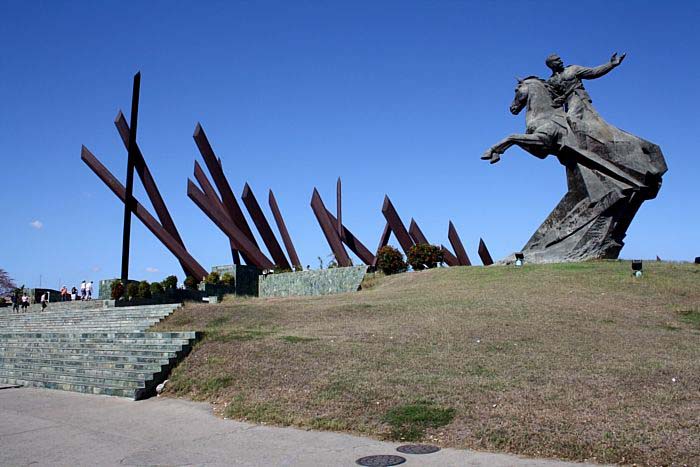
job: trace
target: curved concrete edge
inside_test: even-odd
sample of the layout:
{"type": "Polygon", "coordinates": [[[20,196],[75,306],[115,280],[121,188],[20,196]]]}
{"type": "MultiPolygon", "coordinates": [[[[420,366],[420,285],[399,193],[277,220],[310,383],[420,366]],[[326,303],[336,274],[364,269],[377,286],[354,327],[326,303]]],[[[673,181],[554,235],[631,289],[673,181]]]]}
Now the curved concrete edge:
{"type": "MultiPolygon", "coordinates": [[[[209,404],[169,398],[155,398],[136,402],[121,398],[28,388],[0,390],[0,465],[24,465],[32,463],[58,465],[234,465],[247,466],[270,465],[282,466],[355,465],[357,458],[377,454],[399,454],[394,449],[400,445],[347,434],[257,425],[218,418],[213,413],[209,404]]],[[[436,453],[425,455],[401,455],[407,458],[406,466],[580,466],[584,464],[454,449],[444,449],[436,453]]]]}

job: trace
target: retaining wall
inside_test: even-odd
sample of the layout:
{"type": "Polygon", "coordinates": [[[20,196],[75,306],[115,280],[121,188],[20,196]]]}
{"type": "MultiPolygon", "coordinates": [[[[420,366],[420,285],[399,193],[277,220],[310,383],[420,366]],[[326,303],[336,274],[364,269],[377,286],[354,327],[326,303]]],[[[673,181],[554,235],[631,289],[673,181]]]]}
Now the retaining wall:
{"type": "Polygon", "coordinates": [[[319,270],[312,270],[275,274],[269,274],[265,276],[259,276],[259,297],[275,297],[334,294],[358,291],[368,267],[364,266],[343,267],[319,270]]]}

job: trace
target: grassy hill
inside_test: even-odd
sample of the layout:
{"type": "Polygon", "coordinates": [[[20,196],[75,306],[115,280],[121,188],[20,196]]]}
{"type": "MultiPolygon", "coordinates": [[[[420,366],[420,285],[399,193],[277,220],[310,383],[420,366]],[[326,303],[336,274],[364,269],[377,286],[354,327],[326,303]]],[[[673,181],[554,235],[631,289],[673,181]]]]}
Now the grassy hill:
{"type": "Polygon", "coordinates": [[[275,299],[236,299],[217,305],[188,305],[159,325],[159,329],[205,330],[206,336],[187,360],[175,370],[167,393],[171,395],[211,401],[219,415],[258,422],[352,432],[383,438],[421,440],[445,446],[602,462],[699,465],[700,457],[700,265],[646,262],[643,278],[632,278],[629,261],[527,266],[520,269],[503,266],[441,269],[373,279],[360,292],[333,296],[275,299]]]}

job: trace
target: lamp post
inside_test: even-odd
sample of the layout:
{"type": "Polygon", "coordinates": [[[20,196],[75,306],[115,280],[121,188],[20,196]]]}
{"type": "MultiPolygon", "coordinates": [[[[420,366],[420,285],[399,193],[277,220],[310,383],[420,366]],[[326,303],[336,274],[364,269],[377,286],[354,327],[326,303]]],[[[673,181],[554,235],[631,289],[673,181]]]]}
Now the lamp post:
{"type": "Polygon", "coordinates": [[[517,267],[522,267],[522,266],[524,262],[524,254],[521,252],[516,252],[515,255],[515,260],[516,258],[515,265],[517,267]]]}
{"type": "Polygon", "coordinates": [[[642,274],[643,265],[642,260],[633,260],[631,265],[633,273],[632,273],[634,277],[641,277],[643,273],[642,274]]]}

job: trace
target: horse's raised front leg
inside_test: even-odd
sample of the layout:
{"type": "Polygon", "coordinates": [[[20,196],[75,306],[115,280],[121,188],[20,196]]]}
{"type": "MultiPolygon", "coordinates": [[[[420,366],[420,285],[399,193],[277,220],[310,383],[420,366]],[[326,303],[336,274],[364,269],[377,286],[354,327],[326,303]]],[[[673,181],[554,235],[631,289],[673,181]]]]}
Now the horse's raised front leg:
{"type": "Polygon", "coordinates": [[[489,160],[492,165],[500,160],[500,155],[502,154],[513,145],[517,145],[529,152],[532,149],[544,149],[545,145],[540,135],[534,134],[512,134],[502,140],[487,150],[480,158],[484,160],[489,160]]]}

